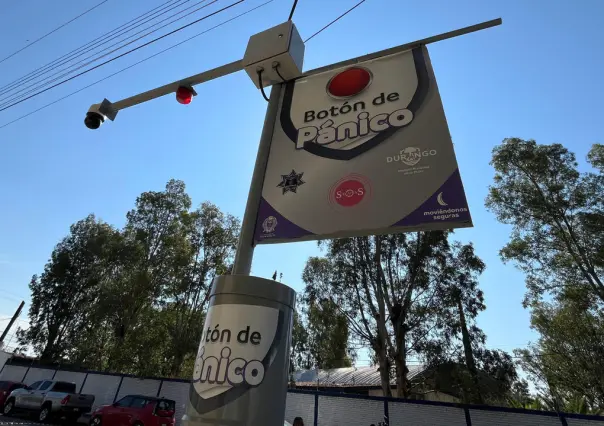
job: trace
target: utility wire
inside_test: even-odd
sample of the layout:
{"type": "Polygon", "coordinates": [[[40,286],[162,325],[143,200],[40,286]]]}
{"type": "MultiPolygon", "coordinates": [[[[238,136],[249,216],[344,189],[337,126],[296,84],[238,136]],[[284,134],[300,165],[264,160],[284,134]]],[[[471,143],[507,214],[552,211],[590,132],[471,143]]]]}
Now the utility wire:
{"type": "Polygon", "coordinates": [[[298,1],[299,0],[294,0],[294,2],[291,9],[288,19],[288,21],[291,21],[295,11],[298,1]]]}
{"type": "MultiPolygon", "coordinates": [[[[208,4],[198,8],[182,16],[143,35],[120,46],[119,45],[127,40],[144,32],[167,20],[207,1],[208,0],[201,0],[192,6],[174,14],[139,31],[97,52],[82,59],[77,62],[59,70],[37,82],[28,84],[29,91],[35,91],[45,87],[62,78],[113,53],[150,35],[170,25],[191,15],[204,8],[209,6],[219,0],[213,0],[208,4]],[[102,55],[96,56],[113,48],[115,48],[102,55]],[[38,85],[32,88],[31,85],[38,85]]],[[[0,109],[20,97],[18,93],[14,93],[0,98],[0,109]]],[[[25,82],[10,88],[4,92],[5,94],[22,87],[25,82]]],[[[51,69],[44,73],[55,70],[51,69]]],[[[185,3],[189,1],[185,0],[185,3]]]]}
{"type": "Polygon", "coordinates": [[[156,53],[148,57],[107,76],[58,99],[19,117],[11,121],[0,126],[0,129],[4,128],[36,113],[89,88],[98,84],[151,59],[177,47],[202,35],[207,33],[256,10],[270,3],[275,0],[269,0],[247,11],[235,16],[199,33],[180,42],[156,53]]]}
{"type": "Polygon", "coordinates": [[[167,33],[150,41],[136,47],[130,50],[112,58],[104,62],[81,72],[49,87],[19,100],[7,106],[0,107],[0,112],[10,108],[21,103],[39,95],[47,91],[66,83],[74,79],[90,72],[116,60],[171,35],[208,18],[224,11],[241,3],[246,0],[239,0],[234,3],[183,26],[167,33]]]}
{"type": "Polygon", "coordinates": [[[342,18],[350,12],[359,6],[367,0],[362,0],[359,2],[351,8],[335,19],[322,28],[311,36],[304,40],[305,44],[307,42],[322,32],[336,22],[342,18]]]}
{"type": "MultiPolygon", "coordinates": [[[[200,10],[210,6],[219,0],[213,0],[206,4],[203,4],[208,0],[200,0],[192,6],[166,18],[120,41],[109,46],[104,49],[60,70],[36,83],[35,87],[29,87],[29,91],[36,91],[43,88],[56,81],[69,75],[78,70],[83,68],[128,46],[154,33],[194,14],[200,10]],[[188,10],[199,5],[202,5],[180,17],[175,19],[136,38],[118,47],[120,43],[145,31],[152,28],[158,24],[163,22],[188,10]],[[95,56],[112,48],[118,46],[114,49],[108,52],[96,57],[95,56]]],[[[15,101],[20,97],[20,93],[15,93],[0,100],[0,108],[15,101]]]]}
{"type": "Polygon", "coordinates": [[[0,60],[0,64],[20,53],[45,38],[64,27],[97,8],[109,0],[104,0],[72,19],[68,21],[56,28],[25,46],[6,57],[0,60]]]}
{"type": "Polygon", "coordinates": [[[110,41],[123,34],[124,29],[130,30],[128,26],[136,25],[134,29],[164,14],[170,12],[165,10],[167,8],[176,8],[179,3],[190,0],[169,0],[159,6],[104,34],[87,43],[40,67],[17,79],[1,87],[0,88],[0,95],[7,92],[6,89],[12,86],[20,87],[23,83],[30,81],[31,79],[47,73],[49,68],[59,66],[71,60],[76,56],[94,49],[110,41]],[[141,19],[149,18],[148,14],[152,17],[141,23],[141,19]],[[154,17],[152,16],[160,12],[160,15],[154,17]],[[99,44],[103,39],[105,41],[99,44]]]}

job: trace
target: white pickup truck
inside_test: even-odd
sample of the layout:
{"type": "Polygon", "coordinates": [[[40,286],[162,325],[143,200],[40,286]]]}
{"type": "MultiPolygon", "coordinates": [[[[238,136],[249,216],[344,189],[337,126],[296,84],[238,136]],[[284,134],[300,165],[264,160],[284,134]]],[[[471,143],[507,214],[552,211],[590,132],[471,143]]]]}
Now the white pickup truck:
{"type": "Polygon", "coordinates": [[[41,422],[47,422],[54,417],[63,417],[70,421],[74,422],[83,414],[90,413],[95,399],[94,395],[88,395],[78,394],[75,383],[49,380],[44,380],[35,383],[25,388],[15,390],[7,397],[3,410],[4,416],[9,416],[21,411],[36,413],[36,419],[41,422]]]}

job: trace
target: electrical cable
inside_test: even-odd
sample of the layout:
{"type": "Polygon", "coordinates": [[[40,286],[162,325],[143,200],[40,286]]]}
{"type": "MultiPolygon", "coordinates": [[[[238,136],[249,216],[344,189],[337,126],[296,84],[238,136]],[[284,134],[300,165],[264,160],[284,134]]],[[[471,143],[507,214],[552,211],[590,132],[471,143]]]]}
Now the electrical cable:
{"type": "Polygon", "coordinates": [[[0,60],[0,64],[20,53],[38,42],[64,27],[97,8],[109,0],[104,0],[72,19],[56,28],[46,34],[42,36],[20,49],[6,57],[0,60]]]}
{"type": "Polygon", "coordinates": [[[294,2],[291,9],[288,19],[288,21],[291,21],[295,11],[298,1],[299,0],[294,0],[294,2]]]}
{"type": "Polygon", "coordinates": [[[259,69],[257,70],[258,80],[259,85],[262,95],[267,102],[269,102],[269,99],[266,94],[262,83],[262,75],[263,69],[259,69]]]}
{"type": "Polygon", "coordinates": [[[279,70],[280,65],[277,61],[273,67],[273,68],[277,74],[281,79],[284,82],[286,82],[286,80],[282,75],[279,70]]]}
{"type": "Polygon", "coordinates": [[[0,126],[0,129],[4,128],[51,106],[57,103],[83,91],[98,84],[134,67],[175,48],[200,36],[207,33],[256,10],[274,1],[275,0],[268,0],[268,1],[220,23],[214,26],[165,49],[124,68],[101,79],[96,81],[69,94],[53,101],[45,105],[0,126]]]}
{"type": "MultiPolygon", "coordinates": [[[[32,80],[54,71],[55,69],[72,61],[78,59],[78,56],[84,55],[98,48],[159,17],[175,9],[192,0],[178,0],[176,4],[169,5],[167,10],[165,10],[156,17],[149,17],[143,22],[139,23],[132,28],[120,33],[114,35],[110,38],[107,38],[99,43],[97,40],[96,45],[90,47],[85,51],[70,55],[66,58],[48,68],[33,75],[6,89],[3,89],[0,93],[4,98],[1,102],[5,102],[7,98],[5,95],[10,92],[21,87],[27,83],[31,86],[33,84],[38,84],[51,78],[59,73],[67,70],[89,59],[94,58],[94,56],[106,51],[135,36],[183,12],[183,10],[172,15],[141,30],[136,33],[126,37],[111,45],[84,58],[74,64],[72,64],[37,82],[31,83],[32,80]]],[[[122,47],[141,39],[139,38],[126,44],[122,47]]],[[[192,11],[189,15],[195,13],[192,11]]]]}
{"type": "Polygon", "coordinates": [[[361,0],[355,5],[351,8],[335,19],[322,28],[311,36],[304,40],[304,44],[310,40],[316,36],[336,22],[342,18],[350,12],[359,6],[367,0],[361,0]]]}
{"type": "Polygon", "coordinates": [[[49,68],[60,66],[72,60],[76,56],[82,53],[86,53],[91,50],[95,49],[108,42],[124,34],[119,34],[120,31],[135,29],[144,24],[164,14],[170,12],[165,10],[167,8],[174,8],[180,6],[178,3],[187,2],[191,0],[169,0],[155,8],[148,11],[87,43],[38,68],[19,78],[1,87],[0,88],[0,95],[7,92],[7,88],[14,86],[18,87],[34,78],[47,73],[49,68]],[[130,24],[135,25],[134,28],[128,29],[130,24]],[[138,22],[142,19],[148,19],[144,22],[138,22]],[[152,16],[160,12],[158,16],[152,16]],[[104,40],[101,44],[98,43],[104,40]],[[113,33],[118,32],[118,34],[113,33]]]}
{"type": "Polygon", "coordinates": [[[162,39],[191,26],[219,13],[220,13],[245,1],[246,0],[239,0],[234,3],[183,26],[145,43],[95,66],[81,72],[62,81],[33,94],[19,100],[7,106],[0,107],[0,112],[10,108],[21,103],[39,95],[47,91],[66,83],[76,78],[86,74],[118,59],[156,42],[162,39]]]}
{"type": "MultiPolygon", "coordinates": [[[[185,15],[159,27],[106,53],[100,56],[96,56],[141,33],[154,27],[158,24],[167,20],[207,1],[208,0],[201,0],[191,6],[141,30],[107,47],[100,51],[86,57],[77,62],[57,71],[50,75],[35,83],[36,87],[29,87],[29,91],[35,91],[45,87],[62,78],[113,53],[150,35],[170,25],[191,15],[204,8],[209,6],[219,0],[214,0],[209,3],[190,12],[185,15]]],[[[18,92],[13,94],[5,96],[0,100],[0,108],[19,98],[18,92]]],[[[10,92],[22,87],[25,82],[22,82],[20,85],[10,88],[4,92],[5,95],[10,92]]],[[[185,3],[189,1],[191,0],[186,0],[185,3]]]]}
{"type": "MultiPolygon", "coordinates": [[[[189,8],[181,11],[126,38],[126,40],[147,30],[162,22],[186,11],[196,6],[203,5],[191,11],[184,15],[146,33],[106,53],[95,58],[95,56],[119,44],[125,40],[122,40],[112,45],[71,65],[66,68],[60,70],[38,82],[36,86],[28,90],[35,91],[41,89],[58,80],[71,74],[76,71],[85,67],[105,57],[154,33],[194,14],[200,10],[210,6],[219,0],[213,0],[206,4],[204,4],[207,0],[200,0],[189,8]],[[92,58],[93,59],[82,64],[85,61],[92,58]]],[[[0,99],[0,108],[1,108],[14,101],[20,97],[19,92],[0,99]]]]}

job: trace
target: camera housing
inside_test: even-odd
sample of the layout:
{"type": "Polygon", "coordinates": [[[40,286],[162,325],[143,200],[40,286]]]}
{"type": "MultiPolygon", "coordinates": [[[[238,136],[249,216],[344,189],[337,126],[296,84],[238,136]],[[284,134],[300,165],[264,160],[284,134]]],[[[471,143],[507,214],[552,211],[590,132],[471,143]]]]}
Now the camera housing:
{"type": "Polygon", "coordinates": [[[87,112],[84,122],[87,128],[94,130],[94,129],[98,129],[105,120],[105,117],[101,114],[97,112],[87,112]]]}
{"type": "Polygon", "coordinates": [[[114,120],[117,114],[114,110],[111,102],[105,99],[99,104],[95,104],[91,106],[86,114],[84,121],[86,127],[93,130],[97,129],[104,123],[106,119],[114,120]]]}

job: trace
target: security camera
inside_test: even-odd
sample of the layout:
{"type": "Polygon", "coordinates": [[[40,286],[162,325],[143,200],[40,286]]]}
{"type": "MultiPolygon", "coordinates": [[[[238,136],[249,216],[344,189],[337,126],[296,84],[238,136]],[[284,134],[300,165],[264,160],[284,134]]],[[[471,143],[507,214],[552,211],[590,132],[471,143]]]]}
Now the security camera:
{"type": "Polygon", "coordinates": [[[105,120],[105,117],[101,114],[97,112],[87,112],[84,122],[87,128],[92,129],[98,129],[105,120]]]}
{"type": "Polygon", "coordinates": [[[105,98],[102,103],[92,105],[89,109],[84,120],[86,127],[90,129],[97,129],[104,123],[106,119],[114,120],[117,114],[117,113],[112,106],[112,103],[105,98]]]}

